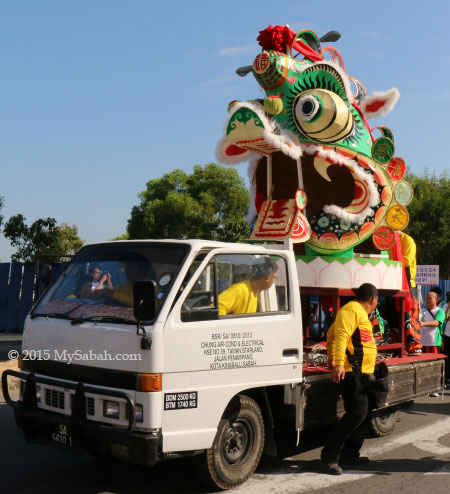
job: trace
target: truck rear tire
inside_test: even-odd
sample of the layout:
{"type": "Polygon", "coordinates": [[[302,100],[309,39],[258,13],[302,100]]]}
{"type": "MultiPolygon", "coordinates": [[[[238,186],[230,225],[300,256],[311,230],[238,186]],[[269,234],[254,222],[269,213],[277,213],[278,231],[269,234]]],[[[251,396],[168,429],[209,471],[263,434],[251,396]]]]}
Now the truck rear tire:
{"type": "Polygon", "coordinates": [[[259,463],[263,451],[265,434],[263,416],[257,403],[248,396],[240,395],[231,402],[220,421],[212,447],[193,459],[196,470],[202,481],[210,486],[222,489],[229,489],[241,485],[253,474],[259,463]]]}
{"type": "Polygon", "coordinates": [[[372,420],[370,422],[370,426],[371,432],[374,437],[382,437],[390,434],[394,429],[399,416],[400,410],[396,407],[390,407],[378,410],[374,412],[372,420]]]}

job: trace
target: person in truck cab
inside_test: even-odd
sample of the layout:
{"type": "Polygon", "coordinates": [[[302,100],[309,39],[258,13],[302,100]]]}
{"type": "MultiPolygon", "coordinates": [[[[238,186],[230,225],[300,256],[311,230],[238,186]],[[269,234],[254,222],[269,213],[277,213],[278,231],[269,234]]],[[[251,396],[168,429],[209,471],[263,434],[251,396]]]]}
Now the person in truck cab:
{"type": "Polygon", "coordinates": [[[113,286],[111,280],[111,275],[107,272],[102,275],[100,268],[94,266],[89,272],[89,277],[88,281],[84,283],[81,289],[81,298],[90,298],[93,292],[105,289],[104,285],[111,290],[113,290],[113,286]]]}
{"type": "Polygon", "coordinates": [[[148,279],[149,272],[154,276],[153,270],[150,267],[148,261],[132,260],[128,260],[124,262],[124,271],[126,282],[119,284],[114,288],[107,288],[97,291],[93,291],[91,297],[94,298],[105,298],[110,304],[116,302],[124,306],[133,307],[133,286],[135,281],[148,279]]]}
{"type": "Polygon", "coordinates": [[[336,319],[330,328],[327,335],[327,350],[329,362],[332,369],[331,379],[339,388],[339,393],[343,396],[345,412],[326,442],[321,454],[321,459],[324,471],[329,474],[338,475],[343,473],[339,463],[350,465],[361,465],[369,462],[369,458],[360,456],[360,449],[363,443],[370,412],[367,388],[362,382],[364,378],[363,374],[374,374],[377,350],[373,335],[372,324],[368,316],[377,308],[378,298],[378,289],[370,283],[364,283],[357,289],[354,300],[346,304],[337,312],[336,319]]]}
{"type": "Polygon", "coordinates": [[[275,261],[271,259],[266,259],[264,263],[257,264],[252,267],[252,273],[249,279],[238,283],[234,284],[219,294],[218,301],[219,311],[219,315],[253,313],[257,312],[258,298],[259,293],[270,288],[276,280],[278,271],[278,267],[275,261]]]}
{"type": "Polygon", "coordinates": [[[118,285],[110,294],[111,298],[125,305],[132,307],[133,305],[133,286],[135,281],[146,279],[148,268],[148,263],[136,262],[127,262],[124,269],[125,271],[126,282],[118,285]]]}

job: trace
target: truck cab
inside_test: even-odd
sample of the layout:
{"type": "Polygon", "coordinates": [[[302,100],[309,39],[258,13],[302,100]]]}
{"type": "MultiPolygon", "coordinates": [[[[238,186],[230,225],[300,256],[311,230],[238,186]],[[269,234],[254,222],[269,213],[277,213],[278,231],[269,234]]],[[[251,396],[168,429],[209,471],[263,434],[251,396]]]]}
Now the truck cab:
{"type": "MultiPolygon", "coordinates": [[[[262,415],[270,410],[264,388],[268,386],[292,386],[302,381],[302,318],[294,255],[291,251],[244,244],[230,244],[192,240],[188,241],[133,241],[104,243],[84,247],[69,264],[66,269],[35,305],[26,322],[21,363],[22,394],[20,403],[14,403],[16,414],[28,440],[55,444],[70,449],[123,458],[141,464],[152,465],[159,459],[192,454],[211,449],[226,410],[240,408],[243,392],[250,403],[252,417],[236,421],[222,440],[229,446],[224,469],[233,473],[233,466],[245,458],[254,470],[264,447],[264,440],[260,438],[257,445],[253,422],[263,421],[262,415]],[[219,315],[220,294],[233,285],[249,283],[253,271],[269,260],[276,265],[276,278],[269,288],[259,292],[256,310],[219,315]],[[112,289],[106,285],[93,289],[89,274],[93,268],[109,273],[112,289]],[[150,289],[150,298],[137,300],[132,288],[137,280],[150,289]],[[139,306],[143,303],[152,306],[152,320],[140,320],[139,306]]],[[[223,485],[233,481],[225,477],[223,485]]]]}

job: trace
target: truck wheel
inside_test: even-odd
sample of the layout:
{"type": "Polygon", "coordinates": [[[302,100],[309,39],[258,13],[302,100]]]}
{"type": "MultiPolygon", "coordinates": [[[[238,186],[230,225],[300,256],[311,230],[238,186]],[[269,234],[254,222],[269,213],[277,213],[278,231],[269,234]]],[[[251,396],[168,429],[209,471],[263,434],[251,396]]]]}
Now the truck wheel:
{"type": "Polygon", "coordinates": [[[240,395],[228,407],[220,421],[212,447],[201,455],[194,457],[194,464],[201,480],[210,486],[222,489],[229,489],[241,485],[253,474],[259,463],[263,451],[265,434],[264,429],[264,423],[260,408],[256,402],[247,396],[240,395]]]}
{"type": "Polygon", "coordinates": [[[394,429],[399,416],[400,410],[396,407],[388,407],[388,408],[375,411],[372,419],[370,422],[370,427],[373,437],[379,437],[389,435],[394,429]]]}

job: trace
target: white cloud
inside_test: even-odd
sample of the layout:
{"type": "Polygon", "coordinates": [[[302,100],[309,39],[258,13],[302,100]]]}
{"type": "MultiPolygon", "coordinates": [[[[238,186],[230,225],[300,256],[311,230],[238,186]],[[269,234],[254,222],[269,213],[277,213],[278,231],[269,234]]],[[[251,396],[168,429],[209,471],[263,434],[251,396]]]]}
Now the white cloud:
{"type": "Polygon", "coordinates": [[[238,46],[225,48],[215,53],[215,55],[222,56],[231,56],[252,53],[258,52],[258,48],[253,44],[252,45],[238,46]]]}

